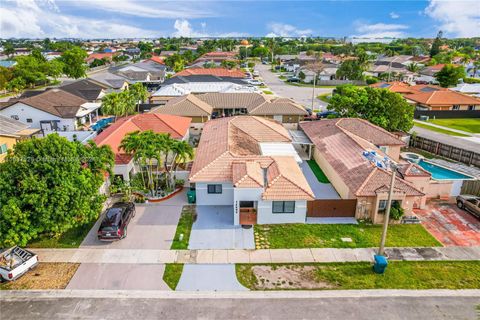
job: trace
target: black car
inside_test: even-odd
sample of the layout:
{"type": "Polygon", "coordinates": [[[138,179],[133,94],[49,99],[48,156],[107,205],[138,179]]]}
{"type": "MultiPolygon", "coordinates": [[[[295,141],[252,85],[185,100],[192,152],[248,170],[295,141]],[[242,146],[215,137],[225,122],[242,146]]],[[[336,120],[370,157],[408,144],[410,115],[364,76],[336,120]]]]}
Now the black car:
{"type": "Polygon", "coordinates": [[[287,79],[287,82],[293,82],[297,83],[295,82],[300,82],[300,79],[295,77],[291,77],[287,79]]]}
{"type": "Polygon", "coordinates": [[[124,202],[115,204],[106,211],[104,219],[103,219],[97,234],[99,240],[106,241],[119,240],[125,238],[127,235],[127,227],[130,221],[135,215],[135,207],[134,203],[130,202],[126,203],[124,202]]]}

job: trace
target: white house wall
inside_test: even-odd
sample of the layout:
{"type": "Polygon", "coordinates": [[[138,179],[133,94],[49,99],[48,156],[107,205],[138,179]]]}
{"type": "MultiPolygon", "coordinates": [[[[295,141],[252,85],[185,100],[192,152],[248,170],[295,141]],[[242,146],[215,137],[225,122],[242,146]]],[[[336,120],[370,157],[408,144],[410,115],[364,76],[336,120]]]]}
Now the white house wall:
{"type": "Polygon", "coordinates": [[[33,128],[41,129],[40,121],[59,121],[57,124],[59,130],[63,130],[64,126],[66,127],[67,131],[75,131],[75,119],[65,119],[51,114],[35,108],[29,106],[20,102],[15,104],[0,111],[0,114],[4,116],[10,117],[15,115],[18,116],[18,120],[29,125],[33,128]],[[27,123],[27,119],[32,119],[32,123],[27,123]]]}
{"type": "Polygon", "coordinates": [[[234,192],[232,183],[227,182],[221,183],[212,182],[210,183],[206,183],[196,182],[196,191],[197,205],[234,205],[234,192]],[[207,191],[207,184],[222,184],[222,194],[209,194],[207,191]]]}
{"type": "Polygon", "coordinates": [[[257,209],[257,224],[270,224],[293,223],[305,223],[306,219],[307,203],[304,199],[299,201],[295,201],[295,213],[272,213],[272,201],[259,201],[257,209]]]}
{"type": "Polygon", "coordinates": [[[235,225],[239,225],[239,213],[240,201],[256,201],[260,202],[263,191],[264,191],[263,188],[234,188],[234,223],[235,225]]]}

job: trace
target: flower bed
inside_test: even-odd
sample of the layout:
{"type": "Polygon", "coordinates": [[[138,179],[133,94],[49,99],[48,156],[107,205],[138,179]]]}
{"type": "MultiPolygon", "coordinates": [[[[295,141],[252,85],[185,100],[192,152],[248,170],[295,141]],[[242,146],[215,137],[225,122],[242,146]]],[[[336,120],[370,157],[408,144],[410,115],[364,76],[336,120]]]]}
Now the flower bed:
{"type": "Polygon", "coordinates": [[[147,195],[141,193],[135,192],[132,194],[136,195],[141,196],[145,198],[146,202],[159,202],[167,200],[171,198],[182,191],[183,190],[183,186],[181,186],[177,188],[172,192],[162,197],[150,197],[147,195]]]}

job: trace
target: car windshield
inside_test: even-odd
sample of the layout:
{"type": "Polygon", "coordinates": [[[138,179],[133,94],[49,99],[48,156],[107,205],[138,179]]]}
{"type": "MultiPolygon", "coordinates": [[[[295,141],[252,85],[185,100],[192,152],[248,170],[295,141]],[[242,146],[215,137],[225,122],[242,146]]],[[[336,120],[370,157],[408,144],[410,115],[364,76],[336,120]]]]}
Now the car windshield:
{"type": "Polygon", "coordinates": [[[99,229],[102,231],[107,232],[111,231],[113,232],[117,230],[117,227],[115,226],[103,226],[99,229]]]}

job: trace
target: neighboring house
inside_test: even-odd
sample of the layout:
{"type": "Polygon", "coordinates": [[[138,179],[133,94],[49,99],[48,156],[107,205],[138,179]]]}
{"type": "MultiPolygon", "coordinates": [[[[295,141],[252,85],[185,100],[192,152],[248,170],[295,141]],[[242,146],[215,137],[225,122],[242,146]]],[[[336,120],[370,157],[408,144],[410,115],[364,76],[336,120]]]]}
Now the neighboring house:
{"type": "Polygon", "coordinates": [[[392,92],[403,94],[412,94],[416,92],[409,84],[403,82],[395,81],[393,82],[380,82],[370,85],[372,87],[382,89],[386,89],[392,92]]]}
{"type": "Polygon", "coordinates": [[[111,68],[111,71],[122,77],[126,78],[130,83],[140,82],[147,83],[156,83],[163,82],[165,78],[165,70],[166,68],[164,64],[160,64],[154,61],[148,60],[143,61],[119,67],[111,68]]]}
{"type": "MultiPolygon", "coordinates": [[[[405,144],[392,134],[364,120],[356,118],[342,118],[310,122],[301,122],[300,127],[314,144],[313,157],[332,184],[342,199],[357,199],[357,205],[355,215],[356,219],[371,219],[375,224],[383,221],[391,178],[392,170],[385,166],[381,167],[371,161],[365,154],[372,151],[376,152],[380,164],[386,156],[394,162],[399,161],[400,148],[405,144]]],[[[425,194],[400,176],[397,176],[395,182],[395,192],[392,200],[399,202],[406,215],[410,214],[415,203],[420,205],[425,194]]]]}
{"type": "Polygon", "coordinates": [[[480,110],[480,99],[463,94],[441,87],[430,85],[418,85],[409,87],[415,92],[411,94],[405,94],[404,97],[410,103],[414,104],[418,110],[428,110],[432,111],[451,110],[480,110]]]}
{"type": "Polygon", "coordinates": [[[198,58],[192,63],[192,66],[195,66],[202,67],[205,63],[209,62],[214,63],[218,66],[220,66],[223,61],[236,61],[237,59],[237,53],[235,52],[209,52],[198,58]]]}
{"type": "Polygon", "coordinates": [[[173,77],[183,76],[202,75],[209,75],[218,77],[237,78],[243,79],[246,75],[245,72],[239,69],[216,68],[187,68],[175,74],[173,77]]]}
{"type": "Polygon", "coordinates": [[[90,79],[82,79],[60,86],[59,88],[65,91],[80,97],[90,102],[100,102],[103,97],[106,93],[108,89],[108,86],[100,84],[90,79]]]}
{"type": "Polygon", "coordinates": [[[407,70],[407,66],[413,62],[410,60],[413,56],[401,55],[400,56],[386,57],[381,57],[376,60],[371,66],[368,71],[368,73],[376,77],[378,77],[383,74],[390,74],[392,79],[399,78],[397,79],[406,82],[411,82],[415,79],[415,74],[407,70]]]}
{"type": "Polygon", "coordinates": [[[306,219],[307,201],[314,199],[314,195],[293,154],[295,153],[289,133],[283,126],[272,120],[259,117],[241,116],[211,120],[204,127],[189,178],[190,182],[195,184],[197,205],[202,206],[219,205],[232,206],[232,210],[234,225],[270,224],[283,223],[304,223],[306,219]],[[284,156],[279,152],[270,153],[272,147],[277,150],[285,150],[284,156]]]}
{"type": "Polygon", "coordinates": [[[196,129],[200,129],[204,123],[213,118],[226,117],[240,115],[258,116],[273,119],[283,124],[291,129],[296,129],[299,123],[308,114],[304,107],[287,98],[271,98],[265,95],[256,93],[208,93],[196,95],[189,94],[171,100],[164,106],[160,106],[150,112],[158,113],[179,115],[192,118],[192,124],[196,129]]]}
{"type": "Polygon", "coordinates": [[[108,70],[102,70],[88,75],[88,79],[89,79],[101,85],[107,86],[109,89],[109,91],[116,91],[114,92],[122,91],[128,88],[130,82],[125,78],[121,76],[117,75],[113,73],[108,70]]]}
{"type": "Polygon", "coordinates": [[[319,80],[324,81],[335,80],[336,78],[336,73],[338,69],[338,68],[336,65],[332,64],[328,65],[325,65],[323,69],[320,72],[318,78],[319,80]]]}
{"type": "Polygon", "coordinates": [[[107,52],[103,52],[101,53],[93,53],[88,56],[85,60],[86,63],[89,64],[93,62],[93,61],[97,59],[100,60],[105,59],[110,62],[111,62],[114,56],[119,55],[119,53],[107,52]]]}
{"type": "Polygon", "coordinates": [[[158,64],[165,65],[165,63],[163,59],[161,57],[157,56],[153,56],[148,60],[154,62],[158,64]]]}
{"type": "Polygon", "coordinates": [[[464,84],[460,84],[453,88],[450,88],[450,90],[464,94],[470,95],[472,96],[479,97],[480,99],[480,83],[476,83],[472,84],[462,83],[464,84]]]}
{"type": "Polygon", "coordinates": [[[162,87],[153,93],[150,98],[150,101],[155,104],[164,104],[173,98],[189,94],[216,93],[255,93],[259,91],[256,87],[245,84],[239,84],[228,81],[221,82],[197,82],[175,83],[168,85],[162,85],[162,87]]]}
{"type": "Polygon", "coordinates": [[[26,139],[30,138],[36,134],[40,133],[40,129],[31,129],[29,125],[5,116],[0,115],[0,162],[3,162],[6,156],[9,149],[12,149],[15,144],[20,140],[26,139]]]}
{"type": "Polygon", "coordinates": [[[55,88],[40,93],[30,97],[11,101],[1,107],[0,114],[28,124],[33,128],[41,129],[45,131],[76,131],[82,124],[92,123],[98,116],[98,110],[102,104],[98,103],[93,103],[61,89],[55,88]]]}
{"type": "Polygon", "coordinates": [[[146,131],[151,130],[156,133],[167,133],[174,139],[188,141],[189,135],[189,127],[191,120],[189,118],[160,114],[148,114],[139,114],[119,119],[93,139],[98,146],[109,145],[112,149],[115,155],[115,165],[113,171],[116,176],[121,176],[125,181],[129,181],[132,176],[139,171],[135,166],[133,162],[133,156],[125,153],[123,150],[119,149],[121,142],[125,136],[129,133],[137,131],[146,131]]]}

